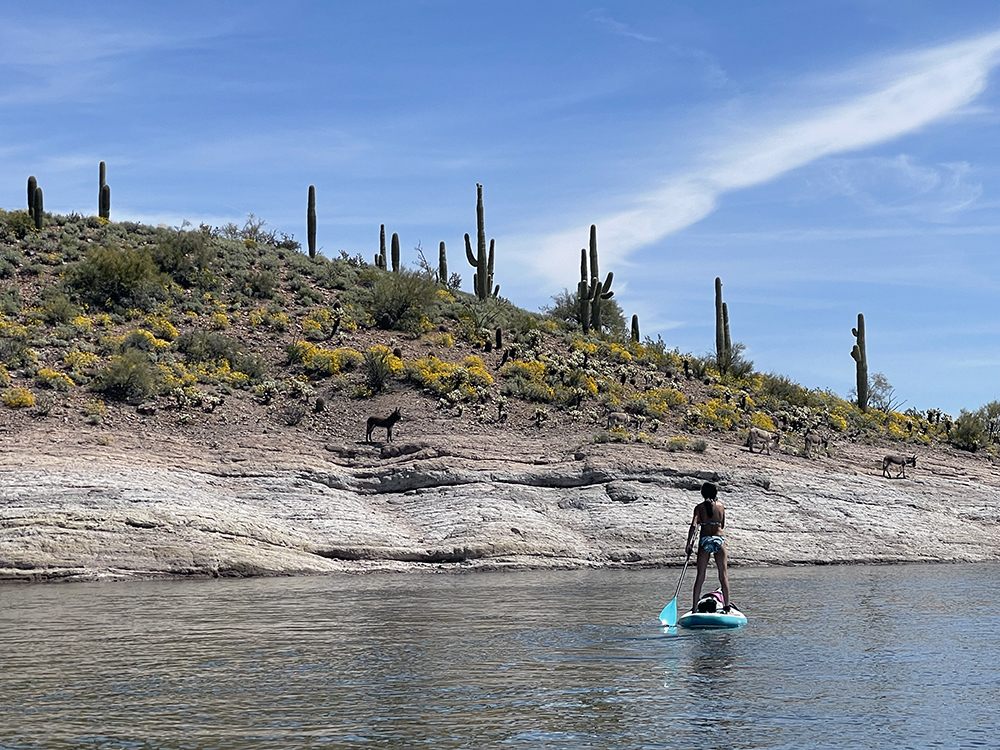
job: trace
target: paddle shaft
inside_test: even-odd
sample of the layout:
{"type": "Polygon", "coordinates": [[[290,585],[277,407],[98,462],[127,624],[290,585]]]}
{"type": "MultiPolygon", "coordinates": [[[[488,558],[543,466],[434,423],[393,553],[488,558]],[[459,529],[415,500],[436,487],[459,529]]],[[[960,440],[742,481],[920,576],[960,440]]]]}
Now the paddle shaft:
{"type": "Polygon", "coordinates": [[[682,572],[677,585],[673,599],[676,600],[680,589],[691,555],[690,551],[686,557],[682,572]]]}

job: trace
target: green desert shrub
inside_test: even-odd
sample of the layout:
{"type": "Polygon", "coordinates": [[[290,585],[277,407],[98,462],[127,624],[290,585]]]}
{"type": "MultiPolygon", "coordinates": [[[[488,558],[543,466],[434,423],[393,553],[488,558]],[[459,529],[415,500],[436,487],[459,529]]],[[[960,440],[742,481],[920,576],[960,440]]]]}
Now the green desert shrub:
{"type": "Polygon", "coordinates": [[[170,282],[169,277],[162,273],[148,250],[138,250],[126,247],[122,248],[103,247],[92,249],[67,275],[67,284],[81,301],[105,310],[120,310],[133,309],[150,310],[159,301],[166,299],[170,282]]]}
{"type": "Polygon", "coordinates": [[[151,256],[158,267],[182,287],[214,288],[215,278],[210,269],[218,251],[213,245],[210,237],[201,231],[178,231],[162,230],[155,245],[150,250],[151,256]]]}
{"type": "Polygon", "coordinates": [[[259,381],[265,373],[264,363],[258,356],[246,352],[242,342],[214,331],[191,331],[180,336],[174,343],[175,348],[186,356],[189,362],[226,362],[232,370],[245,374],[252,381],[259,381]]]}
{"type": "Polygon", "coordinates": [[[0,211],[0,238],[4,237],[8,237],[12,239],[23,239],[30,233],[35,231],[34,220],[24,211],[18,211],[6,212],[0,211]]]}
{"type": "Polygon", "coordinates": [[[93,390],[112,400],[133,401],[140,401],[156,394],[159,390],[159,380],[157,372],[146,353],[137,349],[127,349],[122,354],[111,357],[105,367],[98,371],[90,386],[93,390]]]}
{"type": "Polygon", "coordinates": [[[381,272],[376,279],[373,290],[373,298],[369,309],[372,319],[379,328],[418,332],[422,319],[432,315],[436,296],[436,285],[414,272],[403,269],[399,273],[381,272]]]}
{"type": "Polygon", "coordinates": [[[986,434],[985,426],[982,417],[976,412],[962,410],[956,420],[949,436],[949,440],[954,446],[967,451],[975,451],[985,444],[986,434]]]}

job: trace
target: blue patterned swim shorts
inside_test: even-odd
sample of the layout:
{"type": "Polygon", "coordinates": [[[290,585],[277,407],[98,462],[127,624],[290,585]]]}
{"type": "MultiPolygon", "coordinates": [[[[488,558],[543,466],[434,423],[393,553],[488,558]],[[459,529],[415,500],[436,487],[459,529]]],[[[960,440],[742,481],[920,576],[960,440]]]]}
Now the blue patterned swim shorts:
{"type": "Polygon", "coordinates": [[[705,536],[700,539],[699,546],[706,551],[711,554],[718,552],[722,547],[725,541],[724,537],[720,536],[705,536]]]}

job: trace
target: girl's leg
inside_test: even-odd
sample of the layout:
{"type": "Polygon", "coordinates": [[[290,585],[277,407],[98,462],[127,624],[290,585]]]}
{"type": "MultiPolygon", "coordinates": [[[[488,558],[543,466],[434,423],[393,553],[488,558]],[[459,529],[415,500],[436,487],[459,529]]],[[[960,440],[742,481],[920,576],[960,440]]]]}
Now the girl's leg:
{"type": "Polygon", "coordinates": [[[724,545],[719,551],[715,553],[715,559],[719,577],[720,585],[724,601],[724,607],[730,607],[730,593],[728,580],[726,547],[724,545]]]}
{"type": "Polygon", "coordinates": [[[697,567],[697,572],[694,587],[692,612],[696,609],[700,594],[706,575],[709,556],[708,552],[699,546],[696,563],[697,567]]]}

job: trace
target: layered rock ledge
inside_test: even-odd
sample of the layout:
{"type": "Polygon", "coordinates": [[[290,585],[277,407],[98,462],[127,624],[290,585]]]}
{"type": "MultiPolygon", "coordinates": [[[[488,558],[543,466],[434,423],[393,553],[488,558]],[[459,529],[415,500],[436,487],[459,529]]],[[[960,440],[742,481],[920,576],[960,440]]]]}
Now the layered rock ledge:
{"type": "Polygon", "coordinates": [[[458,451],[453,436],[439,433],[388,445],[292,443],[286,436],[253,435],[226,445],[136,434],[68,436],[54,430],[5,438],[0,473],[0,581],[96,580],[193,576],[254,576],[421,569],[454,570],[556,567],[646,567],[682,564],[687,526],[703,480],[717,481],[728,516],[727,536],[732,565],[787,565],[1000,560],[1000,477],[985,458],[939,449],[921,454],[905,479],[886,479],[881,472],[882,448],[849,444],[835,447],[830,456],[756,455],[739,445],[711,441],[705,453],[669,452],[637,444],[556,443],[549,437],[506,439],[501,435],[464,439],[458,451]]]}

